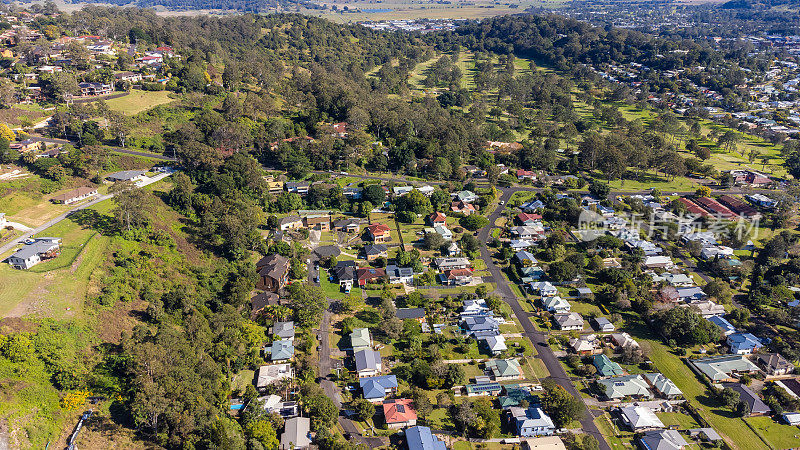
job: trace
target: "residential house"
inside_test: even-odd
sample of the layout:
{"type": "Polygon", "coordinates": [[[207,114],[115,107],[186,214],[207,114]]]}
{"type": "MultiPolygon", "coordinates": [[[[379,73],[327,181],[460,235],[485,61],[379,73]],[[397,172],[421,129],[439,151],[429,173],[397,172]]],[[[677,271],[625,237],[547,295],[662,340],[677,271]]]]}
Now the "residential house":
{"type": "Polygon", "coordinates": [[[521,405],[524,400],[529,405],[538,403],[538,398],[531,393],[530,389],[522,386],[509,384],[504,386],[505,391],[505,395],[498,398],[499,405],[503,410],[507,410],[512,407],[516,407],[521,405]]]}
{"type": "Polygon", "coordinates": [[[447,247],[445,252],[447,256],[454,257],[460,256],[463,253],[456,242],[450,242],[448,246],[447,247]]]}
{"type": "Polygon", "coordinates": [[[568,450],[559,436],[544,436],[533,438],[529,438],[522,440],[522,450],[568,450]]]}
{"type": "Polygon", "coordinates": [[[558,292],[557,288],[553,284],[548,281],[531,282],[529,286],[532,292],[538,292],[539,295],[543,297],[548,297],[557,296],[558,292]]]}
{"type": "Polygon", "coordinates": [[[537,282],[547,275],[545,273],[539,266],[529,266],[525,267],[520,267],[519,269],[521,277],[521,282],[529,284],[537,282]]]}
{"type": "Polygon", "coordinates": [[[518,169],[516,173],[518,180],[518,181],[522,181],[527,180],[536,181],[537,178],[535,172],[529,170],[519,169],[518,169]]]}
{"type": "Polygon", "coordinates": [[[394,197],[401,197],[409,193],[414,189],[413,186],[397,186],[393,187],[393,193],[394,197]]]}
{"type": "Polygon", "coordinates": [[[433,227],[428,227],[424,229],[425,234],[434,234],[432,233],[438,234],[446,240],[452,240],[453,236],[452,232],[449,229],[442,225],[436,225],[433,227]]]}
{"type": "Polygon", "coordinates": [[[590,287],[578,287],[576,290],[578,294],[578,297],[584,299],[589,299],[593,298],[594,295],[590,287]]]}
{"type": "Polygon", "coordinates": [[[371,349],[365,349],[363,350],[359,350],[354,353],[354,356],[356,372],[359,378],[378,376],[382,370],[382,363],[380,353],[371,349]]]}
{"type": "Polygon", "coordinates": [[[468,285],[473,282],[473,277],[471,269],[453,269],[451,270],[447,270],[444,274],[440,274],[440,279],[442,282],[442,284],[454,286],[463,286],[468,285]]]}
{"type": "Polygon", "coordinates": [[[114,89],[113,85],[97,82],[80,82],[78,86],[83,96],[89,96],[104,95],[112,93],[114,89]]]}
{"type": "Polygon", "coordinates": [[[286,419],[296,417],[299,415],[300,409],[297,402],[293,401],[284,402],[280,396],[276,395],[270,395],[263,397],[259,397],[257,400],[262,403],[264,410],[269,414],[275,413],[286,419]]]}
{"type": "Polygon", "coordinates": [[[434,264],[439,270],[444,271],[458,269],[465,269],[471,267],[471,265],[468,259],[463,257],[450,257],[446,258],[434,258],[434,264]]]}
{"type": "Polygon", "coordinates": [[[326,214],[314,214],[312,215],[308,215],[303,218],[304,226],[310,229],[324,231],[329,231],[331,228],[331,219],[330,215],[326,214]]]}
{"type": "Polygon", "coordinates": [[[626,375],[616,377],[597,380],[598,387],[607,399],[612,400],[618,400],[626,397],[630,397],[642,399],[649,399],[653,398],[653,394],[649,391],[649,386],[645,380],[641,375],[626,375]]]}
{"type": "Polygon", "coordinates": [[[383,402],[386,397],[396,393],[398,386],[398,382],[395,375],[384,375],[382,376],[359,378],[359,384],[364,398],[372,402],[383,402]]]}
{"type": "Polygon", "coordinates": [[[405,432],[406,443],[409,450],[447,450],[446,444],[435,435],[434,435],[429,427],[419,426],[414,426],[407,429],[405,432]]]}
{"type": "Polygon", "coordinates": [[[265,388],[270,385],[278,382],[284,379],[290,379],[294,377],[294,372],[292,366],[288,362],[283,364],[273,364],[260,366],[257,372],[255,384],[256,388],[261,389],[265,388]]]}
{"type": "Polygon", "coordinates": [[[364,256],[367,261],[373,261],[381,257],[386,258],[388,257],[388,247],[384,244],[366,244],[363,249],[364,256]]]}
{"type": "Polygon", "coordinates": [[[646,380],[655,391],[657,393],[662,397],[671,400],[682,396],[682,391],[667,377],[660,373],[648,373],[644,375],[646,380]]]}
{"type": "Polygon", "coordinates": [[[84,186],[53,197],[51,201],[55,203],[66,204],[72,204],[91,197],[97,195],[97,188],[93,187],[84,186]]]}
{"type": "Polygon", "coordinates": [[[509,248],[515,251],[523,250],[531,247],[535,245],[535,242],[528,240],[513,239],[509,241],[509,248]]]}
{"type": "Polygon", "coordinates": [[[264,257],[256,263],[256,269],[259,279],[256,284],[256,288],[263,290],[274,292],[278,292],[285,286],[288,281],[290,263],[289,259],[277,254],[272,254],[264,257]]]}
{"type": "Polygon", "coordinates": [[[57,257],[60,253],[61,238],[37,238],[35,241],[24,246],[18,250],[8,258],[9,264],[16,269],[26,270],[43,261],[57,257]]]}
{"type": "Polygon", "coordinates": [[[468,299],[463,301],[462,312],[459,314],[464,318],[465,316],[482,315],[491,315],[491,311],[488,307],[484,299],[468,299]]]}
{"type": "Polygon", "coordinates": [[[537,224],[525,226],[514,226],[509,228],[509,231],[512,236],[517,239],[528,240],[538,240],[544,237],[545,233],[545,229],[541,224],[537,223],[537,224]]]}
{"type": "Polygon", "coordinates": [[[334,276],[337,280],[339,282],[340,288],[347,292],[351,289],[355,281],[356,275],[356,266],[354,261],[348,260],[342,260],[337,262],[333,269],[334,276]]]}
{"type": "Polygon", "coordinates": [[[649,269],[656,269],[654,268],[663,269],[670,269],[674,267],[674,264],[669,256],[647,256],[644,261],[644,266],[649,269]]]}
{"type": "Polygon", "coordinates": [[[486,336],[480,339],[480,341],[485,348],[493,355],[496,356],[501,354],[508,349],[503,335],[495,335],[493,336],[486,336]]]}
{"type": "Polygon", "coordinates": [[[277,294],[270,292],[260,292],[251,298],[251,319],[253,320],[258,317],[263,310],[268,306],[273,306],[281,304],[280,298],[277,294]]]}
{"type": "Polygon", "coordinates": [[[446,225],[446,216],[444,213],[436,211],[427,216],[427,221],[430,226],[442,225],[442,226],[446,225]]]}
{"type": "Polygon", "coordinates": [[[293,341],[287,339],[285,340],[277,340],[272,343],[269,350],[270,356],[270,360],[273,362],[285,362],[290,360],[293,358],[295,349],[294,350],[293,341]]]}
{"type": "Polygon", "coordinates": [[[710,442],[714,442],[723,441],[722,437],[712,428],[707,427],[701,428],[691,429],[687,430],[690,437],[701,440],[710,442]]]}
{"type": "Polygon", "coordinates": [[[490,316],[480,315],[470,315],[468,316],[462,317],[461,326],[465,333],[476,337],[480,336],[499,335],[499,324],[498,320],[490,316]]]}
{"type": "Polygon", "coordinates": [[[288,193],[295,193],[301,195],[305,195],[309,192],[310,184],[307,182],[284,182],[284,187],[288,193]]]}
{"type": "Polygon", "coordinates": [[[772,412],[771,408],[764,403],[759,396],[748,387],[740,383],[726,383],[722,385],[726,388],[730,388],[739,393],[740,397],[740,400],[746,403],[750,412],[748,416],[759,416],[768,414],[772,412]]]}
{"type": "Polygon", "coordinates": [[[137,83],[142,81],[142,75],[138,73],[127,71],[114,74],[114,77],[116,81],[132,83],[137,83]]]}
{"type": "Polygon", "coordinates": [[[719,328],[720,332],[726,337],[736,332],[736,328],[728,321],[724,318],[720,316],[711,316],[706,319],[719,328]]]}
{"type": "Polygon", "coordinates": [[[468,215],[475,214],[477,211],[474,205],[460,201],[455,201],[451,203],[451,211],[460,214],[468,215]]]}
{"type": "Polygon", "coordinates": [[[611,332],[615,330],[615,326],[611,322],[610,320],[604,317],[596,317],[592,320],[594,321],[596,330],[602,332],[611,332]]]}
{"type": "Polygon", "coordinates": [[[713,382],[719,382],[734,381],[742,374],[753,374],[759,371],[758,367],[745,357],[737,355],[727,355],[725,356],[718,356],[692,360],[690,361],[697,369],[708,377],[713,382]]]}
{"type": "Polygon", "coordinates": [[[497,360],[489,360],[486,364],[487,371],[491,372],[493,379],[496,381],[515,380],[523,378],[523,372],[517,359],[499,359],[497,360]]]}
{"type": "Polygon", "coordinates": [[[303,222],[299,215],[290,215],[289,216],[279,219],[278,223],[280,231],[286,231],[290,230],[303,228],[303,222]]]}
{"type": "Polygon", "coordinates": [[[554,320],[559,328],[559,329],[564,331],[579,330],[583,330],[584,326],[584,322],[582,317],[579,313],[573,312],[568,313],[560,313],[554,314],[554,320]]]}
{"type": "Polygon", "coordinates": [[[272,335],[278,338],[293,341],[295,334],[295,327],[293,321],[278,321],[273,324],[272,330],[272,335]]]}
{"type": "Polygon", "coordinates": [[[354,218],[349,218],[345,219],[342,219],[334,222],[334,228],[339,231],[350,233],[358,233],[360,229],[361,220],[354,218]]]}
{"type": "Polygon", "coordinates": [[[121,182],[126,181],[135,182],[139,180],[143,179],[146,172],[145,170],[128,170],[124,171],[117,172],[107,175],[106,179],[113,182],[121,182]]]}
{"type": "Polygon", "coordinates": [[[767,375],[772,376],[781,376],[795,373],[795,366],[778,353],[769,353],[758,355],[757,360],[758,365],[762,368],[767,375]]]}
{"type": "Polygon", "coordinates": [[[588,335],[581,335],[576,338],[570,338],[569,343],[570,346],[575,353],[582,356],[592,355],[601,351],[601,342],[595,334],[588,335]]]}
{"type": "Polygon", "coordinates": [[[529,252],[524,250],[520,250],[515,254],[513,258],[519,265],[523,267],[536,265],[538,262],[534,255],[529,252]]]}
{"type": "Polygon", "coordinates": [[[343,195],[350,200],[361,200],[363,193],[363,189],[359,187],[355,186],[348,186],[343,188],[343,195]]]}
{"type": "Polygon", "coordinates": [[[617,363],[613,361],[604,354],[598,354],[593,357],[593,364],[597,370],[598,375],[602,377],[612,377],[624,375],[624,371],[621,366],[617,363]]]}
{"type": "Polygon", "coordinates": [[[542,220],[542,216],[538,214],[534,213],[527,213],[523,212],[516,215],[515,218],[518,223],[523,226],[531,226],[535,225],[542,220]]]}
{"type": "Polygon", "coordinates": [[[357,328],[352,331],[349,335],[350,341],[350,347],[354,353],[358,351],[364,350],[372,348],[372,343],[370,333],[368,328],[357,328]]]}
{"type": "Polygon", "coordinates": [[[661,275],[653,275],[654,283],[657,283],[661,281],[665,281],[667,283],[671,286],[678,288],[679,287],[690,287],[695,285],[694,280],[689,276],[683,273],[674,274],[672,273],[665,273],[661,275]]]}
{"type": "Polygon", "coordinates": [[[417,419],[417,413],[413,406],[413,401],[410,399],[395,399],[383,401],[383,413],[386,425],[391,429],[397,429],[415,426],[417,419]]]}
{"type": "Polygon", "coordinates": [[[366,227],[368,239],[376,243],[384,243],[391,241],[390,229],[386,224],[376,223],[370,225],[366,227]]]}
{"type": "Polygon", "coordinates": [[[395,265],[389,265],[386,267],[386,271],[390,284],[398,284],[413,285],[414,275],[413,269],[409,267],[399,267],[395,265]]]}
{"type": "Polygon", "coordinates": [[[435,190],[436,189],[432,186],[428,185],[424,185],[417,188],[414,188],[417,190],[427,197],[431,197],[431,196],[435,190]]]}
{"type": "Polygon", "coordinates": [[[568,301],[564,299],[559,296],[554,296],[550,297],[542,297],[541,301],[543,308],[550,312],[555,313],[566,313],[570,312],[571,305],[568,301]]]}
{"type": "Polygon", "coordinates": [[[783,422],[789,425],[794,426],[800,426],[800,413],[796,412],[786,412],[781,415],[783,422]]]}
{"type": "Polygon", "coordinates": [[[726,341],[730,348],[730,353],[739,355],[750,354],[754,351],[762,347],[761,341],[756,337],[750,333],[739,332],[731,334],[727,337],[726,341]]]}
{"type": "Polygon", "coordinates": [[[686,306],[691,308],[698,314],[704,318],[709,318],[715,316],[721,316],[726,314],[724,306],[715,303],[709,300],[704,300],[700,301],[693,301],[690,303],[682,305],[680,306],[686,306]]]}
{"type": "Polygon", "coordinates": [[[373,268],[369,267],[367,268],[358,268],[356,271],[356,279],[359,286],[363,287],[370,283],[376,283],[386,278],[386,273],[384,269],[380,268],[373,268]]]}
{"type": "Polygon", "coordinates": [[[456,201],[467,203],[472,203],[478,200],[478,196],[474,193],[470,191],[465,190],[461,191],[451,194],[451,197],[456,201]]]}
{"type": "MultiPolygon", "coordinates": [[[[469,384],[465,386],[465,390],[468,397],[483,396],[498,396],[502,391],[503,387],[499,383],[481,380],[474,384],[469,384]]],[[[479,379],[483,377],[475,377],[479,379]]],[[[487,376],[482,378],[488,378],[487,376]]]]}
{"type": "Polygon", "coordinates": [[[540,406],[536,405],[527,408],[513,407],[509,409],[509,413],[516,435],[522,437],[531,437],[552,435],[556,428],[551,418],[542,410],[540,406]]]}
{"type": "Polygon", "coordinates": [[[306,449],[310,447],[311,441],[308,436],[310,431],[310,418],[306,417],[296,417],[285,420],[284,430],[280,438],[280,450],[289,450],[306,449]]]}
{"type": "Polygon", "coordinates": [[[635,432],[640,432],[640,431],[664,428],[664,425],[661,421],[651,409],[644,406],[626,406],[619,409],[619,413],[624,424],[630,429],[635,432]]]}
{"type": "Polygon", "coordinates": [[[680,450],[689,445],[677,430],[669,430],[651,430],[644,433],[639,439],[639,443],[643,450],[680,450]]]}
{"type": "Polygon", "coordinates": [[[614,333],[610,335],[611,342],[613,343],[618,351],[621,351],[628,348],[639,348],[639,344],[626,332],[621,333],[614,333]]]}

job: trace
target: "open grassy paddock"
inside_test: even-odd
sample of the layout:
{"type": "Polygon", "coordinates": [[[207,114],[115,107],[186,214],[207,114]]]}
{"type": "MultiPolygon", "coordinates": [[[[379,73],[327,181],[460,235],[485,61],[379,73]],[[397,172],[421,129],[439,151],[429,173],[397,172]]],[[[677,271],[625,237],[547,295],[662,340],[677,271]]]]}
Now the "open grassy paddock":
{"type": "Polygon", "coordinates": [[[106,103],[110,109],[129,115],[134,115],[159,105],[168,103],[174,100],[170,96],[170,91],[150,91],[132,90],[127,95],[120,97],[107,100],[106,103]]]}

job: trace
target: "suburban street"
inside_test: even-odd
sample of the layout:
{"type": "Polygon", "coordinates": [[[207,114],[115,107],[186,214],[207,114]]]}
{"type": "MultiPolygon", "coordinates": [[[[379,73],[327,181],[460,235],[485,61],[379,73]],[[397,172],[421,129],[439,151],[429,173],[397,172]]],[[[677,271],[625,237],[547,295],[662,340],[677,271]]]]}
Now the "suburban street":
{"type": "MultiPolygon", "coordinates": [[[[547,342],[548,337],[545,333],[538,331],[530,320],[526,311],[522,309],[516,296],[511,289],[501,270],[492,260],[491,253],[486,245],[488,239],[496,221],[502,213],[504,207],[499,204],[488,218],[490,225],[479,232],[478,238],[481,243],[481,255],[496,284],[496,292],[509,305],[531,343],[550,374],[550,378],[584,404],[579,392],[572,383],[557,358],[553,353],[547,342]]],[[[585,416],[581,421],[582,430],[586,433],[594,436],[598,441],[601,449],[610,450],[609,446],[593,421],[594,417],[591,411],[587,407],[585,416]]],[[[504,190],[500,200],[503,204],[507,203],[516,190],[512,187],[504,190]]]]}

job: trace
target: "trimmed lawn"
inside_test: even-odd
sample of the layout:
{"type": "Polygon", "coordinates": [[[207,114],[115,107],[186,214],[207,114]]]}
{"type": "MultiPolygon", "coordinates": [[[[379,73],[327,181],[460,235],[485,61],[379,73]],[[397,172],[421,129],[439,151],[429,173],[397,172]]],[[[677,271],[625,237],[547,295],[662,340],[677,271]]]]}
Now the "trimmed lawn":
{"type": "Polygon", "coordinates": [[[608,443],[611,448],[629,448],[636,446],[633,444],[634,434],[632,433],[619,430],[612,422],[608,414],[603,414],[602,416],[595,418],[594,422],[597,426],[600,432],[608,443]]]}
{"type": "Polygon", "coordinates": [[[797,426],[792,426],[775,422],[771,417],[765,416],[760,417],[751,417],[744,420],[757,431],[757,433],[774,447],[780,449],[800,447],[800,430],[797,426]]]}
{"type": "Polygon", "coordinates": [[[665,426],[677,425],[680,430],[683,430],[702,427],[690,415],[680,412],[661,412],[656,414],[665,426]]]}
{"type": "Polygon", "coordinates": [[[134,115],[159,105],[168,103],[174,100],[169,97],[170,91],[151,91],[131,90],[129,94],[118,98],[105,100],[110,109],[129,115],[134,115]]]}

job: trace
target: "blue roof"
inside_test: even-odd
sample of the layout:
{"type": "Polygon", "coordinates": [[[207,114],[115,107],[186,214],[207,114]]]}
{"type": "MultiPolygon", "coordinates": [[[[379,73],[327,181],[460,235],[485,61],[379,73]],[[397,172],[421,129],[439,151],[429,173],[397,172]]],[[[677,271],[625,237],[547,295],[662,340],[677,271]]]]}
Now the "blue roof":
{"type": "Polygon", "coordinates": [[[731,351],[736,352],[740,350],[753,350],[762,347],[760,340],[755,336],[750,333],[734,333],[729,336],[728,339],[731,346],[731,351]]]}
{"type": "Polygon", "coordinates": [[[288,340],[277,340],[272,343],[271,350],[271,359],[272,361],[288,359],[292,358],[294,354],[294,349],[292,341],[288,340]]]}
{"type": "Polygon", "coordinates": [[[360,379],[359,382],[364,398],[368,399],[381,398],[385,396],[386,389],[398,388],[398,382],[395,375],[383,375],[385,376],[369,377],[360,379]]]}
{"type": "Polygon", "coordinates": [[[444,442],[440,441],[435,435],[433,435],[430,428],[422,426],[415,426],[407,429],[405,432],[407,442],[409,450],[446,450],[446,446],[444,442]]]}
{"type": "Polygon", "coordinates": [[[728,321],[724,318],[720,316],[710,316],[707,320],[712,323],[718,327],[723,331],[727,332],[728,331],[735,332],[736,328],[728,321]]]}

